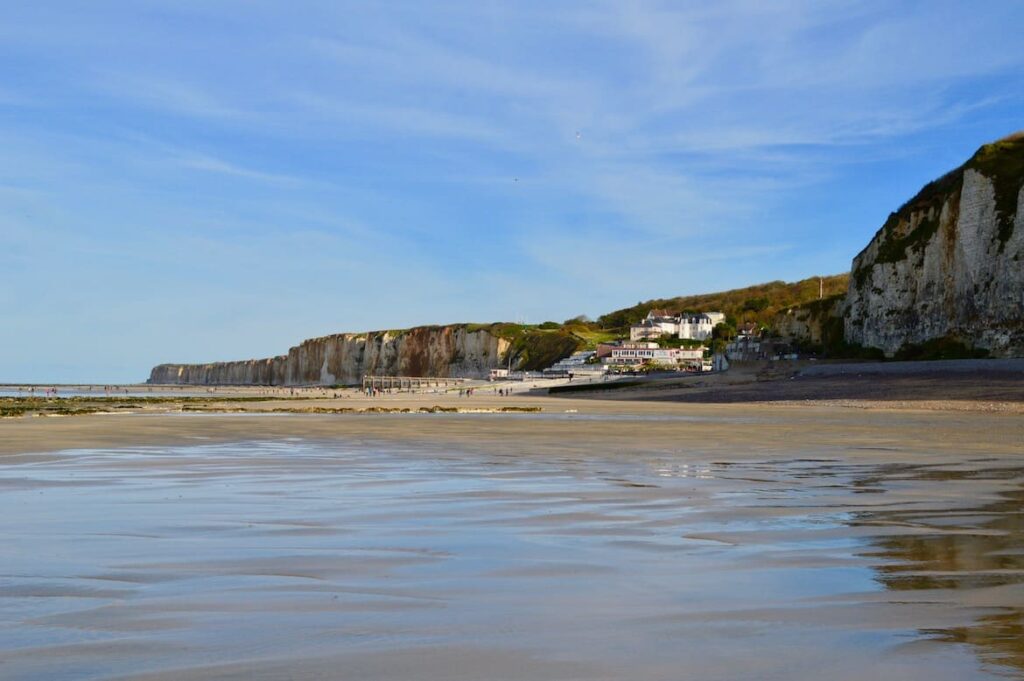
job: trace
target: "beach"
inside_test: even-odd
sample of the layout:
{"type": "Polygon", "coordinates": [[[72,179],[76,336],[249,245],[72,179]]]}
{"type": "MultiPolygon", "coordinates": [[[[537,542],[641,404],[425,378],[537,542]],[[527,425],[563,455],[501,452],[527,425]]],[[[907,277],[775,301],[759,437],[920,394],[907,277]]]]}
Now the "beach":
{"type": "Polygon", "coordinates": [[[358,3],[56,2],[5,3],[0,127],[5,156],[0,189],[0,681],[1024,681],[1024,131],[1021,127],[1024,0],[979,3],[531,2],[358,3]]]}
{"type": "Polygon", "coordinates": [[[328,398],[323,403],[389,407],[390,413],[281,413],[277,407],[308,408],[307,400],[244,403],[246,412],[161,411],[0,420],[0,532],[4,567],[0,582],[0,672],[10,679],[642,679],[829,678],[948,679],[1024,678],[1024,522],[1024,422],[1016,411],[860,404],[853,408],[828,401],[691,403],[667,400],[423,394],[328,398]],[[427,404],[481,413],[422,413],[427,404]],[[508,406],[539,408],[536,412],[496,413],[508,406]]]}

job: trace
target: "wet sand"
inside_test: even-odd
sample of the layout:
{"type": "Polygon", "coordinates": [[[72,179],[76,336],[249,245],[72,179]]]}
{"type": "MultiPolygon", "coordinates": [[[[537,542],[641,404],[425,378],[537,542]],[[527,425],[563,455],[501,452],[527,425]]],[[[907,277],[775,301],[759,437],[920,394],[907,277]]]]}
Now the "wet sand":
{"type": "Polygon", "coordinates": [[[8,419],[0,428],[0,676],[13,679],[737,679],[953,679],[1024,678],[1024,421],[1016,414],[744,404],[691,405],[520,397],[476,402],[543,405],[542,414],[388,414],[366,415],[142,414],[8,419]]]}

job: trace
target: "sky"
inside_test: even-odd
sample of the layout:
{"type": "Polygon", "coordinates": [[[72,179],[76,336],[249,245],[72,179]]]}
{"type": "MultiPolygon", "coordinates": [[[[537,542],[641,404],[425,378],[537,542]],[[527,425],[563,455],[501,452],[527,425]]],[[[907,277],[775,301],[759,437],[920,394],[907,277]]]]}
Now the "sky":
{"type": "Polygon", "coordinates": [[[1024,128],[1024,2],[927,1],[515,2],[279,2],[210,0],[65,2],[16,0],[4,3],[0,40],[0,382],[126,382],[144,380],[155,363],[213,361],[279,355],[305,338],[340,332],[459,322],[563,320],[581,314],[594,316],[644,300],[843,272],[891,212],[927,182],[965,161],[979,145],[1024,128]]]}

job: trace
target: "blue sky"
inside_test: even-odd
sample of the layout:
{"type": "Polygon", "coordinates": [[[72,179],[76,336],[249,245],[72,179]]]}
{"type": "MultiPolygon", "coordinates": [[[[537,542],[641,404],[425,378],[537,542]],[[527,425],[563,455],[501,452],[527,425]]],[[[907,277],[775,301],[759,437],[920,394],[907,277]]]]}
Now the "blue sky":
{"type": "Polygon", "coordinates": [[[844,271],[889,213],[928,181],[962,162],[981,144],[1024,127],[1024,2],[386,2],[382,3],[221,1],[113,2],[5,2],[0,36],[0,381],[134,381],[159,362],[224,360],[279,354],[303,338],[335,332],[465,321],[565,319],[582,313],[594,315],[643,300],[844,271]]]}

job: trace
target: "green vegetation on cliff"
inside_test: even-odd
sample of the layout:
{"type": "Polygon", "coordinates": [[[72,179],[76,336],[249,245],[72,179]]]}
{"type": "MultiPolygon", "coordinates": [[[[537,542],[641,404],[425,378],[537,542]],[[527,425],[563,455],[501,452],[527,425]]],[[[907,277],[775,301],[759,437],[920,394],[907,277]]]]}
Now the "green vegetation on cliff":
{"type": "Polygon", "coordinates": [[[867,276],[874,264],[898,262],[907,258],[908,251],[920,252],[937,232],[943,205],[951,196],[960,192],[963,181],[963,166],[926,185],[910,200],[889,216],[875,237],[882,236],[874,262],[863,264],[853,272],[854,283],[859,287],[864,285],[867,276]]]}
{"type": "MultiPolygon", "coordinates": [[[[666,309],[676,312],[720,311],[736,323],[753,322],[767,327],[776,314],[791,307],[817,300],[819,296],[819,277],[813,277],[792,283],[778,281],[721,292],[645,301],[631,307],[614,311],[599,317],[598,322],[602,328],[628,331],[628,326],[640,322],[651,309],[666,309]]],[[[849,278],[847,273],[823,277],[822,281],[825,297],[845,294],[849,278]]]]}
{"type": "Polygon", "coordinates": [[[601,328],[598,324],[578,317],[560,324],[556,322],[546,322],[535,325],[529,325],[500,322],[488,324],[466,324],[467,332],[485,331],[510,342],[514,368],[530,371],[542,370],[576,351],[596,348],[598,344],[619,339],[623,336],[615,331],[601,328]]]}
{"type": "Polygon", "coordinates": [[[806,325],[809,331],[813,328],[816,332],[814,341],[808,338],[795,339],[795,345],[802,352],[822,355],[829,358],[866,359],[880,360],[884,358],[884,353],[875,348],[866,348],[856,344],[848,343],[845,338],[845,325],[841,307],[845,297],[842,293],[819,300],[817,300],[789,309],[786,314],[794,315],[806,325]]]}
{"type": "Polygon", "coordinates": [[[894,354],[894,360],[912,360],[916,361],[925,360],[970,359],[983,359],[989,357],[989,353],[986,349],[972,348],[957,337],[949,336],[931,339],[921,344],[907,344],[894,354]]]}
{"type": "MultiPolygon", "coordinates": [[[[814,309],[829,310],[834,302],[846,293],[849,275],[841,274],[820,278],[814,277],[795,282],[776,281],[729,291],[651,300],[603,315],[595,322],[580,316],[561,323],[549,321],[534,325],[507,323],[465,324],[467,332],[486,331],[511,343],[512,367],[524,370],[540,370],[578,350],[595,349],[598,344],[628,338],[629,326],[642,320],[651,309],[661,308],[674,312],[720,311],[726,314],[732,328],[741,323],[752,322],[768,328],[778,313],[796,306],[809,305],[814,309]],[[826,297],[819,302],[818,297],[822,289],[826,297]]],[[[700,342],[664,337],[658,343],[664,347],[699,347],[700,342]]],[[[842,319],[829,323],[829,344],[842,343],[842,319]]]]}
{"type": "Polygon", "coordinates": [[[997,217],[999,224],[998,236],[1001,250],[1012,235],[1019,193],[1024,182],[1024,133],[1018,133],[992,143],[984,145],[964,164],[936,180],[928,183],[911,199],[889,216],[874,238],[881,236],[876,257],[873,262],[862,264],[853,274],[857,287],[863,286],[870,268],[875,264],[899,262],[906,259],[909,252],[920,252],[938,230],[942,207],[951,198],[959,194],[963,184],[964,172],[970,168],[990,179],[994,183],[997,217]]]}
{"type": "Polygon", "coordinates": [[[485,331],[510,342],[513,368],[529,371],[541,370],[587,345],[587,339],[575,333],[576,329],[572,326],[563,326],[555,324],[528,325],[498,322],[490,324],[466,324],[467,332],[485,331]]]}
{"type": "Polygon", "coordinates": [[[567,331],[544,331],[532,329],[524,332],[512,342],[512,351],[517,368],[528,371],[536,371],[545,369],[561,359],[568,356],[584,345],[580,338],[567,331]]]}
{"type": "Polygon", "coordinates": [[[993,180],[995,186],[997,218],[999,222],[999,237],[1002,248],[1013,234],[1015,216],[1019,209],[1018,202],[1019,193],[1024,182],[1024,132],[1020,132],[993,143],[982,146],[967,165],[993,180]]]}

